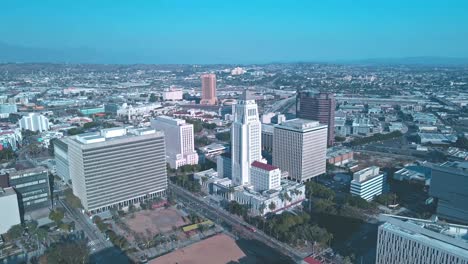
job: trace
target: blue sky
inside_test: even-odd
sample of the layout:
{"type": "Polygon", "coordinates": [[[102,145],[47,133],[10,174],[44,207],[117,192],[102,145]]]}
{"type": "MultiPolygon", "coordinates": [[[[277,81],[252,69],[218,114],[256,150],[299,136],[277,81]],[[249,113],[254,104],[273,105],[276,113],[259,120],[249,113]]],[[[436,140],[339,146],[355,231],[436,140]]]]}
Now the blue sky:
{"type": "Polygon", "coordinates": [[[57,0],[14,0],[0,2],[0,42],[21,46],[73,52],[75,56],[91,51],[97,56],[97,60],[105,63],[109,56],[123,63],[257,63],[277,61],[322,61],[429,56],[452,57],[468,57],[468,1],[375,0],[370,1],[348,0],[308,0],[260,1],[228,0],[208,1],[144,0],[126,1],[112,0],[79,1],[57,0]]]}

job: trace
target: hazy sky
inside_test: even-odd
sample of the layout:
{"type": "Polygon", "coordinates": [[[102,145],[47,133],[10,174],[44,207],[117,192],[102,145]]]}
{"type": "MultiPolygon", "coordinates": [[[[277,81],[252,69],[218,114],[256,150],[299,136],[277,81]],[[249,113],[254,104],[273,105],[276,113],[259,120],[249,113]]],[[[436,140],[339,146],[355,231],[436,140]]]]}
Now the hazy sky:
{"type": "Polygon", "coordinates": [[[0,42],[21,46],[67,51],[78,53],[92,50],[105,61],[110,55],[118,57],[118,61],[128,63],[138,62],[155,63],[247,63],[281,61],[342,60],[423,56],[468,57],[468,1],[434,0],[370,0],[366,1],[352,0],[257,1],[229,0],[204,1],[186,0],[149,1],[88,0],[5,0],[0,2],[0,42]]]}

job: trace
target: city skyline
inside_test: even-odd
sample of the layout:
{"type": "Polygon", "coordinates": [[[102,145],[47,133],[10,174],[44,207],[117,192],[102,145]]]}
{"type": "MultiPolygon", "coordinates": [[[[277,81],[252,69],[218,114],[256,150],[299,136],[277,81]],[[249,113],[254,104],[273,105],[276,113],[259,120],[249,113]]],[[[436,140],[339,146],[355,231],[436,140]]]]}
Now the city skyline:
{"type": "Polygon", "coordinates": [[[182,4],[168,1],[142,2],[138,6],[129,4],[104,1],[98,3],[84,2],[69,4],[59,1],[50,1],[46,3],[31,3],[21,6],[13,2],[4,4],[0,23],[10,26],[0,28],[0,61],[9,62],[121,63],[125,64],[140,63],[173,64],[260,63],[309,61],[320,62],[345,62],[386,58],[386,62],[397,58],[420,57],[444,58],[451,63],[468,63],[468,31],[460,25],[468,23],[463,11],[467,8],[466,3],[454,1],[442,4],[437,1],[414,1],[410,2],[394,1],[376,4],[370,1],[353,2],[335,1],[323,3],[300,1],[292,3],[267,3],[262,1],[251,4],[208,1],[182,4]]]}

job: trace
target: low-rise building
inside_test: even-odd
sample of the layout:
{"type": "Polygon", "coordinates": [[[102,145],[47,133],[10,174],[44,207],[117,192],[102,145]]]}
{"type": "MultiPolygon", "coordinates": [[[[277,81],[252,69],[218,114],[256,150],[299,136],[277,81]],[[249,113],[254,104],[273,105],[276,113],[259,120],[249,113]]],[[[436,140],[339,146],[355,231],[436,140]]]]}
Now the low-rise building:
{"type": "Polygon", "coordinates": [[[251,168],[250,183],[254,186],[254,191],[261,192],[261,191],[277,189],[280,187],[281,176],[281,172],[279,168],[275,166],[268,164],[256,161],[251,164],[251,168]]]}
{"type": "Polygon", "coordinates": [[[5,188],[0,188],[0,206],[1,210],[0,225],[0,235],[6,233],[12,226],[16,225],[21,224],[21,220],[17,194],[13,187],[5,188]]]}
{"type": "Polygon", "coordinates": [[[183,93],[182,89],[180,89],[173,87],[168,88],[170,89],[165,89],[162,94],[163,100],[166,101],[175,101],[182,100],[183,98],[183,93]]]}
{"type": "Polygon", "coordinates": [[[2,103],[1,105],[0,103],[0,118],[8,118],[10,114],[18,112],[17,111],[17,105],[15,104],[6,104],[2,103]]]}
{"type": "Polygon", "coordinates": [[[457,138],[457,136],[450,134],[427,133],[418,133],[419,138],[420,137],[422,145],[423,144],[429,143],[436,144],[447,144],[451,143],[456,142],[457,138]]]}
{"type": "Polygon", "coordinates": [[[213,143],[206,146],[202,147],[199,148],[199,152],[200,151],[207,157],[212,157],[220,155],[225,152],[227,148],[226,147],[225,145],[217,143],[213,143]]]}
{"type": "Polygon", "coordinates": [[[427,186],[431,185],[430,184],[431,176],[432,171],[429,163],[425,162],[424,162],[420,164],[412,164],[408,165],[401,169],[395,172],[393,177],[395,180],[402,181],[417,181],[422,182],[427,186]]]}
{"type": "Polygon", "coordinates": [[[360,197],[368,201],[373,200],[377,196],[383,193],[384,189],[384,185],[386,181],[385,173],[381,173],[379,167],[375,166],[372,166],[354,173],[353,175],[353,179],[351,182],[351,187],[350,191],[352,195],[360,197]]]}
{"type": "Polygon", "coordinates": [[[8,174],[9,178],[9,185],[15,188],[19,198],[20,212],[29,211],[45,207],[50,205],[50,190],[48,170],[46,168],[39,166],[39,167],[11,172],[8,174]]]}
{"type": "Polygon", "coordinates": [[[422,124],[435,125],[437,122],[437,118],[434,114],[430,113],[421,113],[417,112],[412,114],[413,120],[415,123],[422,124]]]}
{"type": "Polygon", "coordinates": [[[10,129],[8,130],[0,130],[0,150],[4,148],[10,148],[15,151],[19,148],[19,144],[22,140],[22,136],[21,131],[20,129],[10,129]]]}
{"type": "Polygon", "coordinates": [[[233,200],[241,204],[246,204],[250,206],[250,212],[254,215],[264,215],[268,213],[279,213],[290,208],[301,205],[305,198],[305,186],[304,184],[288,180],[282,180],[279,188],[275,189],[267,190],[260,192],[256,192],[253,186],[238,186],[234,188],[234,192],[232,194],[232,200],[233,200]]]}
{"type": "Polygon", "coordinates": [[[232,164],[231,153],[223,153],[217,157],[217,168],[218,174],[220,178],[227,178],[231,179],[232,177],[232,164]]]}
{"type": "Polygon", "coordinates": [[[49,123],[48,118],[40,114],[34,113],[30,113],[26,116],[23,116],[19,121],[19,127],[23,130],[38,131],[40,132],[49,130],[49,123]]]}
{"type": "Polygon", "coordinates": [[[354,152],[350,149],[337,147],[327,148],[327,162],[335,166],[343,166],[347,164],[353,160],[354,152]]]}

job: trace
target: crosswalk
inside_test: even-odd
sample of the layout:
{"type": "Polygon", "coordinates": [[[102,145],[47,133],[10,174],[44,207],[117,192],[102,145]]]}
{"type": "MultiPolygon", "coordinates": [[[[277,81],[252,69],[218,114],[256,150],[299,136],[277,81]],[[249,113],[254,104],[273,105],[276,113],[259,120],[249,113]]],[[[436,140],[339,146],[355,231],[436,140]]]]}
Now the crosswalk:
{"type": "Polygon", "coordinates": [[[91,240],[93,241],[89,241],[87,245],[91,247],[94,246],[100,242],[96,240],[91,240]]]}

